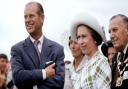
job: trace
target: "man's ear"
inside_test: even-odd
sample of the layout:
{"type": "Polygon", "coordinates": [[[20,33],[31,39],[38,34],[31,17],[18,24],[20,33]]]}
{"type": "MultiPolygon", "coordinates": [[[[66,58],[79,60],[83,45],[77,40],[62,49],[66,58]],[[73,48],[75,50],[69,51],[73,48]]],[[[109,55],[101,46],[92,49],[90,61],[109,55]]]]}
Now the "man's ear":
{"type": "Polygon", "coordinates": [[[45,17],[43,13],[41,16],[41,21],[42,25],[44,23],[44,19],[45,17]]]}

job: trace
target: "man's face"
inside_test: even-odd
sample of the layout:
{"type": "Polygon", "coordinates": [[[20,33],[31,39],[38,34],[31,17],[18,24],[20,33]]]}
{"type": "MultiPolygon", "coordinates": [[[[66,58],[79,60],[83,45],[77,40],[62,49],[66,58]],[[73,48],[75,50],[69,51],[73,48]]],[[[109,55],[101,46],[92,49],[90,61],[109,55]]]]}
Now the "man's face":
{"type": "Polygon", "coordinates": [[[119,17],[116,17],[110,21],[109,30],[110,36],[113,44],[117,51],[123,50],[126,45],[128,41],[128,28],[126,24],[122,19],[122,18],[118,16],[119,17]]]}
{"type": "Polygon", "coordinates": [[[27,30],[29,34],[37,34],[41,32],[44,19],[44,16],[40,14],[36,13],[38,12],[38,8],[37,4],[34,3],[32,4],[27,5],[24,11],[25,25],[27,30]]]}

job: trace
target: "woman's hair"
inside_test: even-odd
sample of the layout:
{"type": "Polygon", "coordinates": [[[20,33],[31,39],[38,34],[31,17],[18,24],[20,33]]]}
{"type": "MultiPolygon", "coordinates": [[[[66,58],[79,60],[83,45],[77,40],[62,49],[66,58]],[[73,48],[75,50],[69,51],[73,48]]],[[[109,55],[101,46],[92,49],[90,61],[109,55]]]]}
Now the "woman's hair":
{"type": "Polygon", "coordinates": [[[107,42],[102,44],[101,49],[101,50],[103,54],[103,55],[107,57],[109,55],[107,54],[108,48],[113,47],[114,47],[111,41],[107,41],[107,42]]]}
{"type": "Polygon", "coordinates": [[[69,36],[69,39],[68,46],[70,46],[71,36],[69,36]]]}

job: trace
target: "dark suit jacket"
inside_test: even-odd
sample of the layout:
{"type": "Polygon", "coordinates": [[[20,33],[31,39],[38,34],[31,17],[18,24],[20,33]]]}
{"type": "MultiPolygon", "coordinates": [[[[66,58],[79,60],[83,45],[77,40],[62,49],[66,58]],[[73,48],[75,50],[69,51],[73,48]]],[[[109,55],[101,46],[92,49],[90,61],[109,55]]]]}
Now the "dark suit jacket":
{"type": "Polygon", "coordinates": [[[39,58],[33,43],[32,42],[29,37],[28,38],[23,41],[22,41],[15,45],[11,48],[11,58],[12,70],[13,80],[15,84],[18,88],[19,89],[32,89],[34,85],[37,85],[38,89],[63,89],[64,81],[64,54],[63,47],[58,44],[57,43],[50,40],[44,37],[42,48],[41,56],[41,60],[39,60],[39,58]],[[42,69],[46,68],[45,67],[45,63],[49,61],[54,61],[55,63],[55,67],[56,75],[55,77],[44,80],[43,79],[42,69]]]}
{"type": "MultiPolygon", "coordinates": [[[[128,79],[123,80],[122,86],[119,87],[115,87],[115,83],[113,83],[114,78],[116,71],[115,72],[117,65],[117,54],[116,54],[113,59],[112,66],[112,80],[111,89],[128,89],[128,79]]],[[[124,56],[124,60],[126,60],[128,57],[128,47],[127,50],[124,56]]],[[[126,67],[125,71],[128,71],[128,67],[126,67]]]]}

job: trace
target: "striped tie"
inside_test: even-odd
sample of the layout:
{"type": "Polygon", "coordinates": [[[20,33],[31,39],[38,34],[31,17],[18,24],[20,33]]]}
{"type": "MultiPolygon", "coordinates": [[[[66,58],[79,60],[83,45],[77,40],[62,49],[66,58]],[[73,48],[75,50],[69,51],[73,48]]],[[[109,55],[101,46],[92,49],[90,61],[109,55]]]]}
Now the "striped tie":
{"type": "Polygon", "coordinates": [[[39,58],[40,60],[40,52],[38,46],[40,42],[39,40],[35,40],[34,43],[36,50],[39,58]]]}

